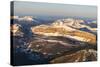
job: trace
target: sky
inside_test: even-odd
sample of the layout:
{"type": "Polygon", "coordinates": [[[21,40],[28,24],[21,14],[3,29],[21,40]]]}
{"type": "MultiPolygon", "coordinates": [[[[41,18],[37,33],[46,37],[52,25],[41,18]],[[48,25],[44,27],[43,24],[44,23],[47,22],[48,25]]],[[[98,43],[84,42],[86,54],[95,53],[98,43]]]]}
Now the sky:
{"type": "Polygon", "coordinates": [[[95,18],[97,17],[97,7],[95,6],[79,5],[75,5],[67,4],[61,4],[47,3],[34,2],[30,2],[18,1],[14,1],[14,15],[21,16],[21,15],[24,16],[28,16],[26,15],[31,16],[69,16],[74,17],[74,16],[78,17],[82,17],[95,18]]]}

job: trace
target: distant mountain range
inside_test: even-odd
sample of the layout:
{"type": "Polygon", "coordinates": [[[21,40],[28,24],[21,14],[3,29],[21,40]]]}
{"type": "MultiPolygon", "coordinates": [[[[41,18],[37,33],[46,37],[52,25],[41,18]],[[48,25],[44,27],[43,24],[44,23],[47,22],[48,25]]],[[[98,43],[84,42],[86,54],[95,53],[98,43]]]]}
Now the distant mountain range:
{"type": "Polygon", "coordinates": [[[13,23],[18,24],[21,26],[21,27],[24,33],[24,34],[28,35],[27,34],[31,33],[31,29],[32,31],[32,33],[45,35],[48,36],[61,36],[73,38],[81,41],[85,41],[88,42],[88,41],[92,42],[90,41],[95,42],[96,40],[96,36],[93,34],[96,34],[96,28],[93,27],[93,28],[90,26],[88,26],[92,24],[90,23],[95,24],[97,24],[93,22],[86,24],[88,23],[84,22],[84,20],[70,18],[64,19],[60,19],[55,21],[48,25],[49,24],[44,24],[43,26],[43,23],[37,20],[33,19],[33,17],[29,16],[22,17],[20,18],[15,16],[15,17],[12,18],[16,20],[14,20],[15,22],[13,23]],[[86,34],[84,37],[83,34],[86,34]],[[85,38],[87,39],[84,39],[85,38]]]}

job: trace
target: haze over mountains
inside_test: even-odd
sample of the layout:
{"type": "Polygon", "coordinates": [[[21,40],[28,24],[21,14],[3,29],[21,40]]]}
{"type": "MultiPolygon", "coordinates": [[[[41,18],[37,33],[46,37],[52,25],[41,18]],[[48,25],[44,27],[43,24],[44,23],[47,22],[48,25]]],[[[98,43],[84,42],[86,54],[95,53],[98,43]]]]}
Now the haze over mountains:
{"type": "Polygon", "coordinates": [[[55,3],[57,4],[53,3],[40,3],[34,2],[34,5],[33,2],[23,2],[19,1],[21,2],[17,1],[14,1],[14,9],[15,7],[14,11],[14,15],[23,16],[61,16],[62,17],[66,16],[70,17],[68,16],[73,17],[80,17],[93,18],[91,19],[96,18],[97,18],[97,7],[95,6],[79,5],[75,5],[65,4],[59,4],[55,3]],[[60,8],[57,8],[58,7],[60,8]]]}

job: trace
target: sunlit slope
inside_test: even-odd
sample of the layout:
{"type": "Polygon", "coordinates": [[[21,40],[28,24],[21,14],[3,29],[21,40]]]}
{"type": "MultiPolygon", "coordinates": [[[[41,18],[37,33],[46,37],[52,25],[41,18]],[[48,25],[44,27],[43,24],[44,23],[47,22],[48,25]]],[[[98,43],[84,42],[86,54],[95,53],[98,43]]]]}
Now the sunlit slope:
{"type": "Polygon", "coordinates": [[[41,26],[42,25],[34,27],[31,28],[33,33],[47,36],[60,36],[72,38],[77,40],[86,42],[94,44],[96,43],[96,36],[93,34],[87,32],[74,29],[67,26],[51,26],[43,25],[41,26]]]}

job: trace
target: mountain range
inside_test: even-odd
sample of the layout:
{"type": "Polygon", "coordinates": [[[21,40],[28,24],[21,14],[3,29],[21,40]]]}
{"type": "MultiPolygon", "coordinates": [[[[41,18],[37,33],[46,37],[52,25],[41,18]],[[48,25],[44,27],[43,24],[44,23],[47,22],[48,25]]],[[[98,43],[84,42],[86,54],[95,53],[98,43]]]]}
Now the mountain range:
{"type": "MultiPolygon", "coordinates": [[[[80,19],[68,18],[64,19],[60,19],[52,21],[47,22],[47,18],[46,21],[42,20],[35,17],[27,16],[17,17],[19,16],[13,16],[15,17],[11,17],[11,36],[13,39],[13,47],[15,56],[15,60],[17,58],[18,61],[25,56],[24,60],[27,60],[26,63],[32,62],[32,64],[39,63],[54,63],[71,62],[76,62],[94,60],[94,61],[96,60],[97,42],[97,23],[93,21],[94,22],[87,22],[84,20],[80,19]],[[21,55],[22,53],[23,57],[21,55]],[[65,59],[64,61],[62,60],[65,59]],[[92,25],[93,24],[95,25],[92,25]]],[[[23,62],[20,62],[20,64],[23,64],[23,62]]]]}

